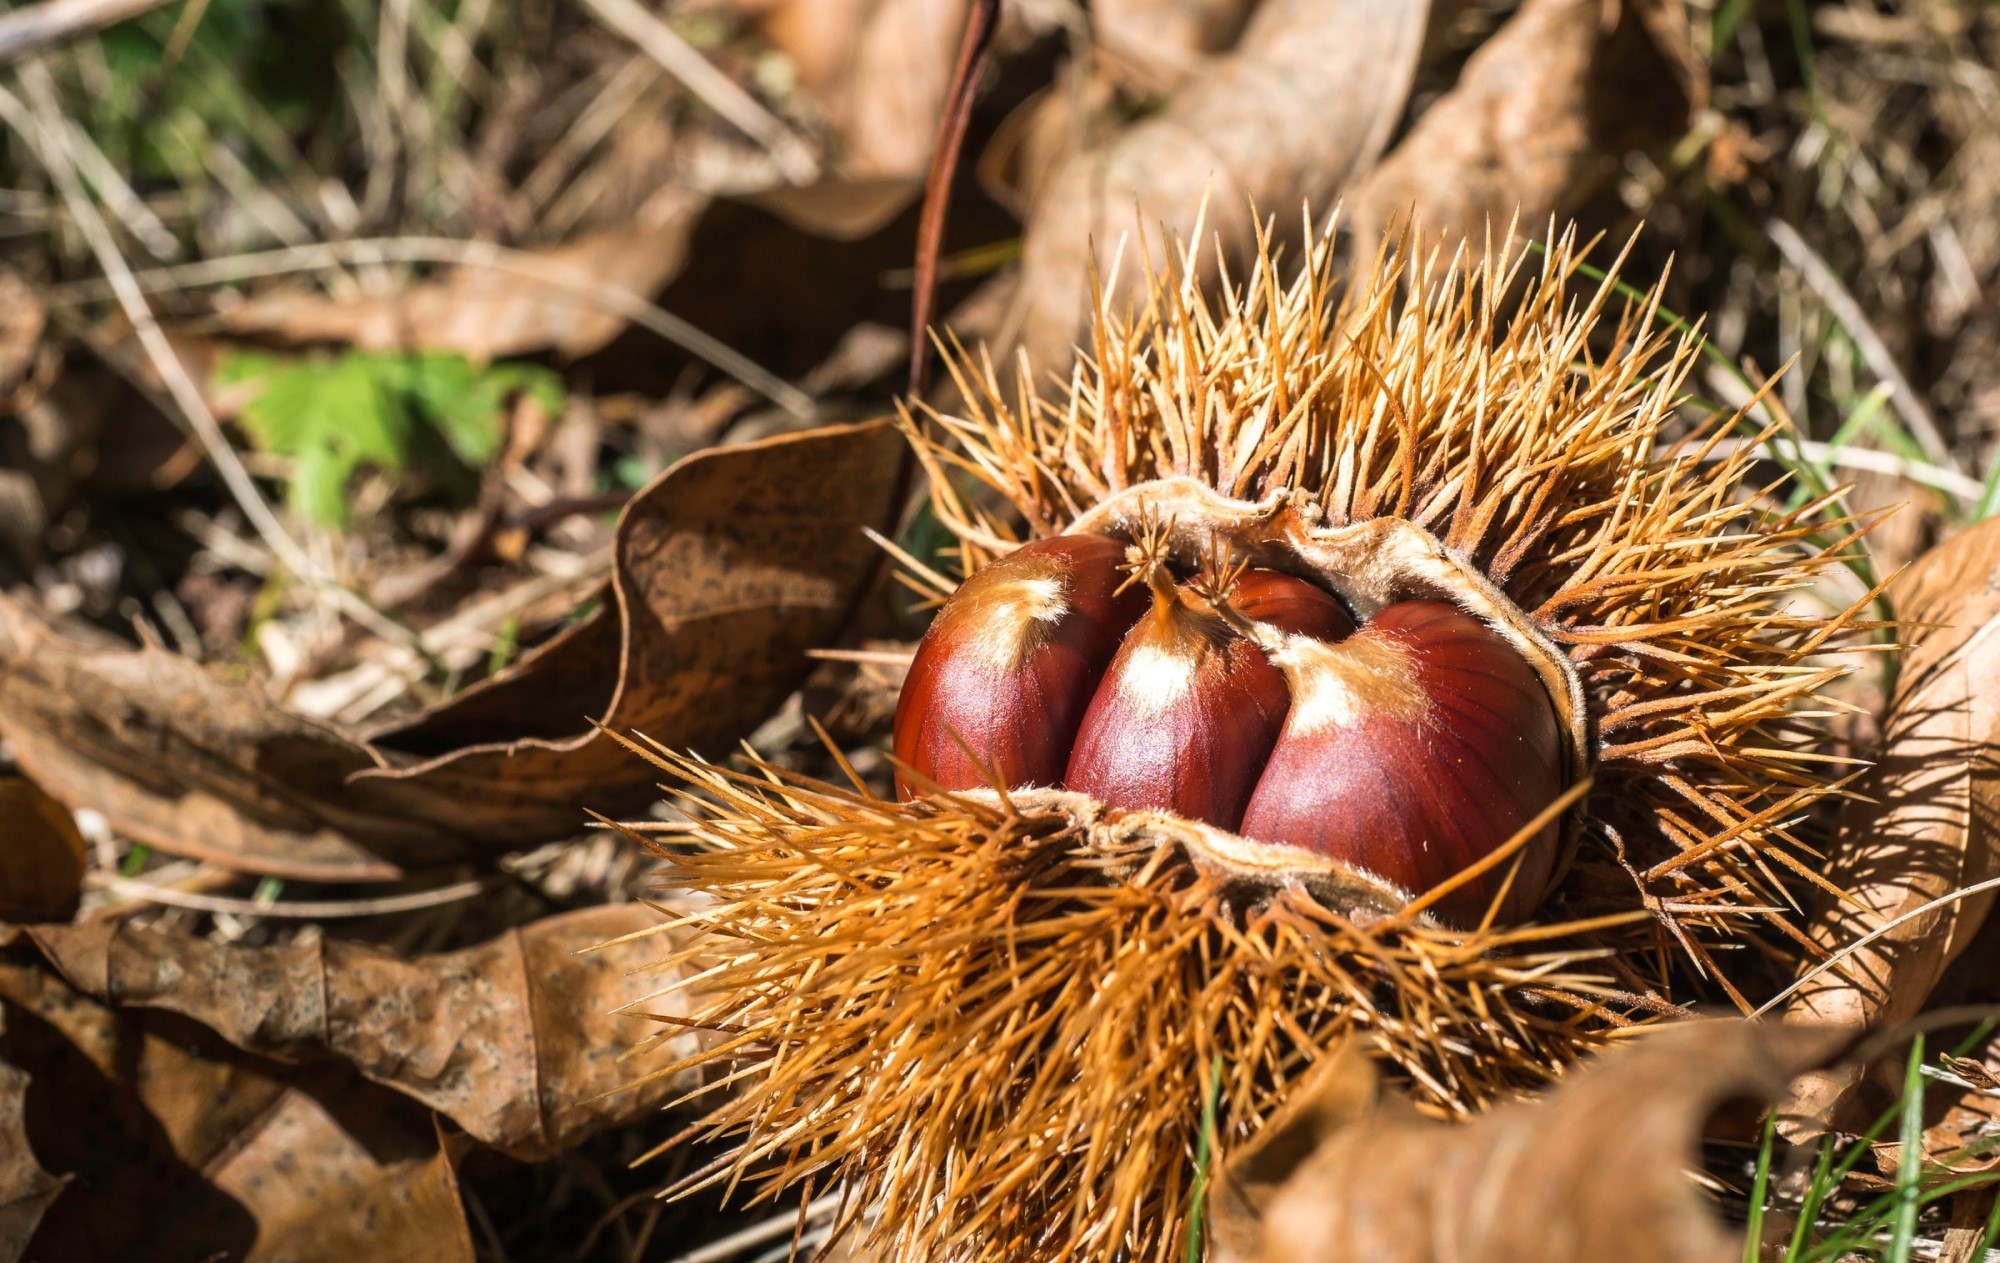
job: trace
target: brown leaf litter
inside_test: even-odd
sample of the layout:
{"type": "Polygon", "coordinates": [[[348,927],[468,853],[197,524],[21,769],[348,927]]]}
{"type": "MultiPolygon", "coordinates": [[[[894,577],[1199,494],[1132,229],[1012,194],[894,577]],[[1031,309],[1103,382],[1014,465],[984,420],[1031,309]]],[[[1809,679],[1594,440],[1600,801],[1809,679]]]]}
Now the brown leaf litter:
{"type": "Polygon", "coordinates": [[[1249,1149],[1225,1159],[1211,1204],[1218,1263],[1305,1263],[1310,1260],[1367,1259],[1374,1263],[1592,1263],[1614,1258],[1634,1263],[1723,1263],[1743,1258],[1741,1239],[1723,1226],[1690,1177],[1706,1117],[1731,1100],[1776,1101],[1796,1074],[1822,1063],[1845,1039],[1839,1032],[1734,1021],[1692,1021],[1645,1034],[1585,1066],[1541,1098],[1508,1103],[1462,1126],[1427,1120],[1383,1088],[1371,1058],[1353,1046],[1336,1055],[1249,1149]]]}
{"type": "Polygon", "coordinates": [[[765,12],[760,23],[768,39],[789,57],[803,87],[823,113],[839,172],[849,179],[893,178],[910,181],[912,189],[926,170],[968,4],[962,0],[782,0],[765,12]]]}
{"type": "Polygon", "coordinates": [[[550,280],[540,280],[515,270],[469,263],[449,269],[440,277],[385,292],[330,298],[303,288],[278,289],[221,309],[216,324],[230,333],[298,343],[334,342],[367,349],[457,351],[479,362],[552,350],[568,359],[601,349],[628,325],[627,317],[593,296],[592,290],[615,289],[643,301],[663,287],[683,270],[690,238],[710,198],[667,185],[629,220],[526,255],[550,280]]]}
{"type": "MultiPolygon", "coordinates": [[[[1207,231],[1241,248],[1252,240],[1251,205],[1292,216],[1302,201],[1323,207],[1379,156],[1403,110],[1423,42],[1427,4],[1384,5],[1371,0],[1268,0],[1257,7],[1232,52],[1214,59],[1157,113],[1131,126],[1102,149],[1074,154],[1048,181],[1025,232],[1016,310],[1017,340],[1037,364],[1065,363],[1091,308],[1087,280],[1093,252],[1108,267],[1118,238],[1137,223],[1150,232],[1164,225],[1170,240],[1202,240],[1192,217],[1207,197],[1207,231]]],[[[1122,282],[1129,287],[1141,283],[1137,257],[1127,257],[1122,282]]]]}
{"type": "Polygon", "coordinates": [[[1517,217],[1530,227],[1571,215],[1619,174],[1626,155],[1655,148],[1685,134],[1692,102],[1706,95],[1700,69],[1675,54],[1686,45],[1686,15],[1677,4],[1651,0],[1607,6],[1600,0],[1528,0],[1470,59],[1456,85],[1422,115],[1394,150],[1353,189],[1348,200],[1358,241],[1375,241],[1387,225],[1415,210],[1426,229],[1476,241],[1517,217]]]}
{"type": "Polygon", "coordinates": [[[890,425],[881,422],[811,431],[698,454],[674,466],[631,501],[617,528],[612,583],[598,610],[500,675],[401,725],[363,737],[289,713],[252,687],[226,680],[160,647],[112,648],[71,638],[14,601],[0,596],[0,729],[21,767],[62,803],[101,811],[116,831],[165,851],[252,872],[323,881],[394,880],[408,870],[575,834],[584,803],[605,811],[636,810],[654,795],[648,772],[590,722],[669,735],[675,744],[718,750],[752,730],[803,680],[813,664],[805,652],[837,637],[879,557],[860,528],[887,522],[902,443],[890,425]]]}
{"type": "Polygon", "coordinates": [[[73,990],[44,965],[17,930],[0,933],[0,1130],[13,1142],[0,1147],[0,1259],[106,1263],[140,1257],[171,1261],[216,1258],[314,1263],[360,1258],[396,1263],[472,1261],[473,1256],[451,1157],[426,1111],[331,1065],[297,1072],[237,1052],[198,1025],[169,1014],[114,1011],[73,990]]]}
{"type": "MultiPolygon", "coordinates": [[[[2000,736],[2000,520],[1990,520],[1950,539],[1914,564],[1890,585],[1907,646],[1883,727],[1882,748],[1844,807],[1825,875],[1851,897],[1846,901],[1823,899],[1815,909],[1808,933],[1831,953],[1893,923],[1893,927],[1827,968],[1814,964],[1787,1010],[1787,1019],[1857,1031],[1898,1026],[1923,1011],[1948,965],[1973,940],[1994,904],[1991,889],[1957,900],[1949,895],[2000,875],[2000,780],[1995,777],[1992,753],[2000,736]]],[[[1858,1067],[1808,1078],[1790,1112],[1811,1118],[1832,1117],[1862,1076],[1858,1067]]]]}
{"type": "Polygon", "coordinates": [[[66,921],[76,913],[87,856],[86,846],[72,813],[27,779],[0,776],[0,874],[0,921],[21,922],[66,921]]]}
{"type": "Polygon", "coordinates": [[[244,1051],[283,1064],[303,1066],[333,1060],[450,1118],[476,1140],[528,1162],[560,1154],[598,1131],[648,1115],[691,1085],[684,1079],[663,1079],[620,1093],[638,1074],[621,1056],[652,1028],[616,1011],[659,986],[639,973],[660,954],[658,945],[642,940],[588,950],[659,925],[662,916],[648,905],[603,904],[542,920],[460,951],[408,960],[373,946],[309,936],[284,946],[250,947],[135,929],[117,922],[35,927],[29,936],[51,964],[78,992],[116,1007],[163,1010],[195,1020],[244,1051]]]}

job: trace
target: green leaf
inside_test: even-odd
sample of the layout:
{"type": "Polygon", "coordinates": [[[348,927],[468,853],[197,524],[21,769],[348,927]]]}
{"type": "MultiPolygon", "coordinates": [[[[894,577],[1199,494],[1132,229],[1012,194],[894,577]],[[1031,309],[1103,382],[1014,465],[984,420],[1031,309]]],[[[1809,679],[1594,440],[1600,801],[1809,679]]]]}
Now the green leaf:
{"type": "Polygon", "coordinates": [[[232,351],[217,368],[219,385],[254,383],[259,388],[243,410],[242,422],[259,449],[293,459],[290,506],[309,520],[335,526],[346,525],[345,495],[353,475],[364,465],[397,472],[418,463],[451,465],[452,458],[475,470],[498,455],[503,433],[501,417],[509,397],[525,392],[553,414],[566,402],[560,380],[552,370],[530,364],[475,365],[460,354],[349,352],[289,359],[255,351],[232,351]],[[443,449],[426,440],[431,433],[443,441],[443,449]]]}
{"type": "Polygon", "coordinates": [[[243,409],[242,422],[259,448],[294,459],[290,497],[291,507],[309,519],[328,525],[346,524],[345,489],[355,471],[365,463],[393,470],[405,467],[411,421],[407,404],[383,385],[366,361],[350,355],[329,360],[318,358],[246,368],[225,360],[224,380],[262,379],[263,387],[243,409]]]}

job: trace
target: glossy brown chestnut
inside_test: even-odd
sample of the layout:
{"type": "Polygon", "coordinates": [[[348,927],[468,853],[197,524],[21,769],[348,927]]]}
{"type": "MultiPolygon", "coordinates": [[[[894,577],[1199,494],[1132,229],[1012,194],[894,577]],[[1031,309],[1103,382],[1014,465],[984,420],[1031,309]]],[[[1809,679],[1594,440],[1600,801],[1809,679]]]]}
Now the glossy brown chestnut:
{"type": "MultiPolygon", "coordinates": [[[[1152,573],[1153,608],[1126,637],[1085,713],[1064,778],[1065,785],[1116,807],[1163,810],[1233,831],[1239,825],[1246,802],[1283,723],[1289,703],[1289,685],[1264,652],[1187,585],[1175,586],[1162,566],[1152,573]]],[[[1337,601],[1305,581],[1265,569],[1235,575],[1225,599],[1239,616],[1300,635],[1334,638],[1353,630],[1351,618],[1337,601]]]]}
{"type": "MultiPolygon", "coordinates": [[[[1007,787],[1059,784],[1082,715],[1122,637],[1146,609],[1147,592],[1136,584],[1121,593],[1125,544],[1106,537],[1078,534],[1030,542],[972,574],[944,606],[919,645],[897,704],[893,747],[900,762],[943,789],[956,792],[988,784],[988,767],[1007,787]]],[[[919,791],[898,771],[898,791],[906,799],[919,791]]]]}
{"type": "MultiPolygon", "coordinates": [[[[1558,719],[1545,687],[1516,647],[1486,623],[1447,602],[1412,600],[1389,605],[1339,645],[1295,637],[1276,655],[1292,686],[1293,705],[1246,809],[1240,830],[1247,837],[1294,845],[1343,862],[1415,895],[1459,874],[1505,843],[1561,793],[1562,742],[1558,719]]],[[[1523,919],[1546,888],[1556,859],[1559,826],[1551,823],[1518,852],[1521,866],[1499,914],[1502,920],[1523,919]]],[[[1483,917],[1506,877],[1511,859],[1454,891],[1435,908],[1442,920],[1463,924],[1483,917]]]]}
{"type": "Polygon", "coordinates": [[[1340,640],[1355,632],[1356,622],[1343,604],[1306,580],[1273,570],[1250,567],[1234,579],[1226,598],[1233,611],[1249,622],[1268,624],[1285,632],[1331,642],[1340,640]]]}

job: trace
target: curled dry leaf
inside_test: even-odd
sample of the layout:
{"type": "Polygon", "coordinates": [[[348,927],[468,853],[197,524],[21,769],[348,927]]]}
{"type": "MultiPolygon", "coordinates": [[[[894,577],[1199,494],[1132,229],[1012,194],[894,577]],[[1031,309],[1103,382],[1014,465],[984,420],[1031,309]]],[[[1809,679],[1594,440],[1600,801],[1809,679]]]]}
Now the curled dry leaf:
{"type": "MultiPolygon", "coordinates": [[[[1253,242],[1251,204],[1282,214],[1290,225],[1301,203],[1333,205],[1335,193],[1376,159],[1403,111],[1423,42],[1428,4],[1383,4],[1376,0],[1265,0],[1254,12],[1233,52],[1217,58],[1158,113],[1133,126],[1101,150],[1076,154],[1051,178],[1023,241],[1018,340],[1037,364],[1066,364],[1090,309],[1091,251],[1108,265],[1115,241],[1139,224],[1150,233],[1164,224],[1171,240],[1197,241],[1195,218],[1207,195],[1207,233],[1219,234],[1231,257],[1240,257],[1253,242]]],[[[1137,258],[1126,258],[1120,280],[1135,294],[1143,284],[1137,258]]]]}
{"type": "Polygon", "coordinates": [[[397,1263],[469,1263],[473,1256],[449,1154],[427,1112],[334,1066],[299,1074],[243,1053],[174,1014],[114,1012],[67,987],[15,933],[0,943],[0,1118],[16,1112],[26,1126],[0,1129],[0,1198],[0,1258],[116,1263],[135,1258],[170,1260],[232,1259],[324,1263],[359,1258],[397,1263]],[[58,1182],[20,1178],[36,1162],[60,1174],[58,1182]]]}
{"type": "Polygon", "coordinates": [[[282,947],[254,948],[132,929],[108,923],[37,928],[33,940],[70,985],[109,1004],[167,1010],[199,1022],[242,1050],[288,1064],[334,1060],[451,1118],[472,1137],[524,1160],[539,1160],[568,1149],[591,1134],[650,1112],[691,1084],[669,1078],[617,1093],[641,1073],[620,1055],[656,1027],[611,1012],[658,989],[655,980],[635,975],[661,954],[650,938],[587,951],[620,936],[657,927],[662,919],[649,905],[602,905],[544,920],[459,952],[408,959],[363,944],[310,940],[282,947]]]}
{"type": "Polygon", "coordinates": [[[616,650],[604,652],[612,632],[587,624],[531,655],[513,670],[404,726],[374,735],[378,748],[429,757],[416,765],[367,770],[354,778],[355,790],[407,797],[415,810],[456,819],[490,841],[517,845],[574,832],[581,803],[610,814],[637,809],[654,794],[649,770],[604,732],[579,721],[600,715],[606,730],[674,734],[666,743],[718,751],[746,734],[800,684],[814,664],[805,653],[837,637],[880,557],[861,529],[891,519],[903,440],[889,423],[879,421],[805,432],[700,453],[677,464],[630,503],[618,526],[610,601],[591,623],[615,619],[616,650]]]}
{"type": "Polygon", "coordinates": [[[30,781],[17,777],[0,778],[0,920],[18,922],[69,920],[77,908],[87,849],[71,812],[30,781]]]}
{"type": "MultiPolygon", "coordinates": [[[[1830,952],[1941,897],[2000,874],[2000,777],[1996,777],[1994,750],[2000,746],[2000,520],[1989,520],[1945,542],[1912,565],[1890,587],[1908,645],[1885,719],[1880,753],[1843,809],[1825,876],[1851,899],[1822,899],[1807,929],[1830,952]]],[[[1991,891],[1942,904],[1901,924],[1823,971],[1817,965],[1788,1007],[1788,1019],[1856,1030],[1897,1025],[1921,1011],[1947,966],[1975,936],[1994,904],[1991,891]]],[[[1807,1118],[1831,1118],[1860,1075],[1854,1068],[1809,1077],[1789,1111],[1807,1118]]]]}
{"type": "Polygon", "coordinates": [[[815,97],[833,133],[839,170],[848,178],[921,177],[927,167],[968,5],[966,0],[782,0],[763,17],[764,33],[791,59],[803,87],[815,97]]]}
{"type": "MultiPolygon", "coordinates": [[[[43,1168],[30,1145],[26,1127],[26,1098],[30,1080],[26,1073],[10,1065],[0,1064],[0,1263],[13,1263],[22,1258],[47,1208],[63,1190],[63,1181],[43,1168]]],[[[0,1011],[0,1038],[5,1034],[4,1011],[0,1011]]]]}
{"type": "Polygon", "coordinates": [[[457,850],[447,831],[344,792],[345,777],[375,764],[366,750],[333,728],[286,712],[255,689],[228,682],[157,645],[134,650],[75,637],[45,621],[28,607],[0,595],[0,729],[20,766],[57,800],[102,812],[119,832],[164,850],[246,869],[310,880],[379,880],[397,877],[400,863],[434,863],[457,850]]]}
{"type": "Polygon", "coordinates": [[[134,651],[66,637],[23,606],[0,596],[0,728],[22,768],[60,801],[101,811],[115,829],[165,850],[248,871],[319,881],[390,880],[413,868],[574,834],[586,804],[610,812],[636,810],[654,794],[648,769],[590,724],[646,731],[679,746],[718,751],[751,730],[802,681],[813,665],[805,651],[837,637],[878,556],[860,529],[889,519],[902,441],[887,422],[815,430],[697,454],[672,467],[629,504],[616,532],[613,581],[599,610],[500,676],[371,741],[287,712],[254,688],[230,682],[155,646],[134,651]]]}
{"type": "Polygon", "coordinates": [[[1467,1124],[1446,1124],[1420,1118],[1406,1105],[1384,1099],[1369,1058],[1357,1051],[1326,1063],[1314,1096],[1274,1123],[1257,1148],[1226,1164],[1211,1204],[1218,1257],[1225,1263],[1300,1263],[1330,1259],[1367,1259],[1377,1263],[1596,1263],[1609,1258],[1638,1263],[1740,1260],[1743,1249],[1708,1208],[1692,1179],[1701,1127],[1710,1113],[1731,1099],[1775,1100],[1793,1077],[1838,1049],[1838,1032],[1735,1021],[1700,1021],[1649,1034],[1585,1067],[1541,1099],[1506,1104],[1467,1124]]]}
{"type": "Polygon", "coordinates": [[[1599,0],[1528,0],[1500,31],[1471,57],[1456,87],[1421,116],[1389,156],[1359,184],[1348,200],[1358,241],[1375,241],[1389,221],[1413,213],[1426,228],[1477,240],[1489,229],[1499,233],[1517,213],[1529,226],[1570,213],[1615,178],[1626,154],[1672,140],[1686,129],[1690,95],[1676,50],[1685,42],[1664,41],[1656,34],[1686,16],[1664,0],[1606,6],[1599,0]]]}

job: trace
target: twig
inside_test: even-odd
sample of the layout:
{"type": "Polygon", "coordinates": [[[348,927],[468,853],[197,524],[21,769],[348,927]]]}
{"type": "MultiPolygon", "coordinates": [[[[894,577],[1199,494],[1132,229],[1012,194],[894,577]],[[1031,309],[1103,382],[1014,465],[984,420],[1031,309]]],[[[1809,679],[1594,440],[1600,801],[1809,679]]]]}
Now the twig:
{"type": "Polygon", "coordinates": [[[0,16],[0,65],[7,65],[70,40],[82,37],[155,9],[164,7],[174,0],[46,0],[41,3],[0,16]]]}
{"type": "MultiPolygon", "coordinates": [[[[999,16],[1000,0],[974,0],[966,16],[967,23],[946,97],[946,110],[940,121],[927,178],[915,252],[908,393],[914,401],[927,389],[930,352],[929,328],[933,315],[939,256],[950,202],[951,186],[969,124],[973,102],[999,16]]],[[[911,462],[906,455],[906,471],[911,462]]]]}
{"type": "Polygon", "coordinates": [[[762,144],[789,182],[808,185],[819,177],[819,166],[809,147],[795,133],[636,0],[585,0],[585,4],[600,20],[651,57],[719,115],[762,144]]]}
{"type": "Polygon", "coordinates": [[[914,661],[914,650],[892,651],[888,650],[824,649],[810,648],[805,651],[805,656],[810,659],[858,664],[906,668],[914,661]]]}
{"type": "MultiPolygon", "coordinates": [[[[526,252],[488,243],[439,238],[399,237],[325,242],[134,272],[131,278],[147,293],[229,283],[260,277],[372,264],[419,263],[481,267],[530,279],[626,319],[707,362],[801,420],[812,420],[818,409],[812,397],[705,332],[629,290],[607,285],[579,271],[526,252]]],[[[89,280],[54,289],[57,297],[73,300],[103,297],[109,282],[89,280]]]]}
{"type": "Polygon", "coordinates": [[[374,916],[436,907],[474,897],[488,888],[491,879],[471,880],[429,890],[405,894],[345,900],[294,901],[272,902],[186,892],[124,877],[94,873],[85,878],[88,885],[131,899],[213,913],[285,919],[330,919],[374,916]]]}
{"type": "Polygon", "coordinates": [[[1960,473],[1964,472],[1918,392],[1913,388],[1855,300],[1824,261],[1786,221],[1774,219],[1768,229],[1771,239],[1842,325],[1878,378],[1891,387],[1890,401],[1926,455],[1939,466],[1960,473]]]}
{"type": "MultiPolygon", "coordinates": [[[[91,138],[72,119],[64,118],[63,123],[65,141],[82,177],[97,191],[99,197],[154,259],[168,263],[181,255],[180,244],[171,231],[139,196],[91,138]]],[[[18,71],[24,81],[34,83],[34,94],[39,98],[45,93],[53,97],[53,86],[46,69],[37,61],[28,61],[18,71]]]]}

